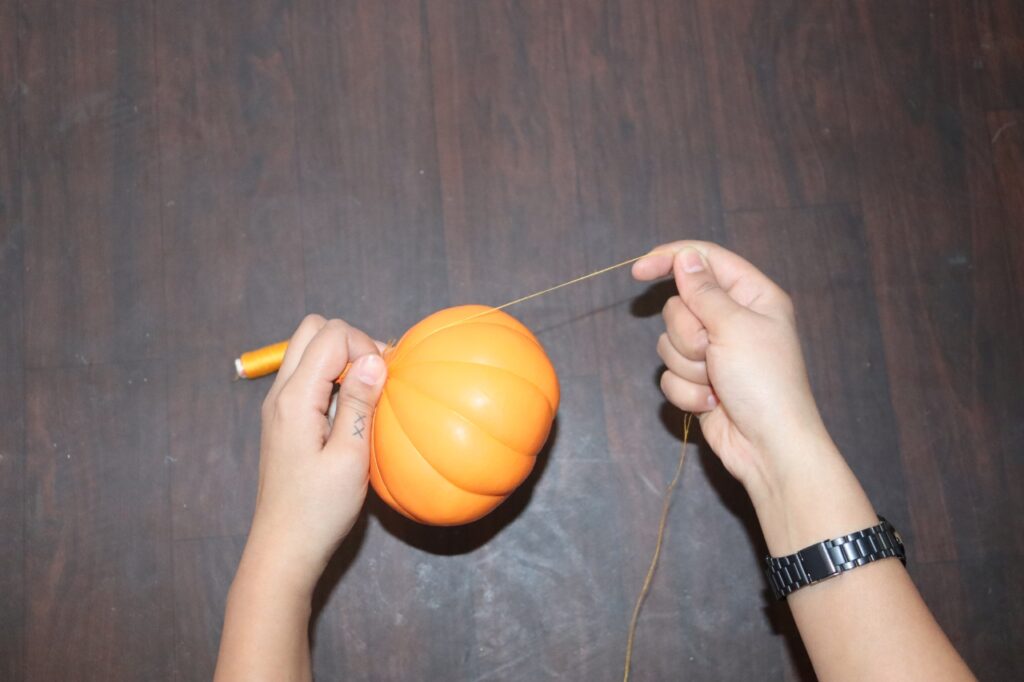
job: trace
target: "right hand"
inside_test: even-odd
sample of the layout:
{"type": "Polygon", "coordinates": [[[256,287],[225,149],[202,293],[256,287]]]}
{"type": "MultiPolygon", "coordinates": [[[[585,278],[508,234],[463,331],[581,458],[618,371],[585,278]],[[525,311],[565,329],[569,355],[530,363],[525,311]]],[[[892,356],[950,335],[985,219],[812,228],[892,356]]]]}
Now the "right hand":
{"type": "Polygon", "coordinates": [[[730,473],[744,485],[755,502],[773,494],[799,465],[800,453],[822,452],[822,444],[831,444],[810,389],[797,332],[791,300],[784,291],[747,261],[714,243],[682,241],[659,246],[633,266],[633,277],[645,281],[672,274],[680,294],[669,299],[663,311],[666,330],[659,339],[656,350],[668,369],[661,377],[661,387],[668,400],[681,409],[698,414],[704,437],[730,473]]]}

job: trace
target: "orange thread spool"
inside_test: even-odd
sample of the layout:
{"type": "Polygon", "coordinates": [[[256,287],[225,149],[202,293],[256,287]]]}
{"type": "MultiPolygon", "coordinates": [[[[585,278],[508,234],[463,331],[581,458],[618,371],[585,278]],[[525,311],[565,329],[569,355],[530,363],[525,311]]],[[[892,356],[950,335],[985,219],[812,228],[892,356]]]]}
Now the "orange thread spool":
{"type": "Polygon", "coordinates": [[[279,369],[283,360],[288,344],[287,340],[244,353],[235,360],[236,375],[240,378],[254,379],[271,374],[279,369]]]}
{"type": "MultiPolygon", "coordinates": [[[[280,369],[289,342],[284,341],[244,353],[235,360],[235,367],[238,378],[255,379],[274,373],[280,369]]],[[[353,363],[349,362],[337,379],[338,384],[342,381],[353,363]]]]}

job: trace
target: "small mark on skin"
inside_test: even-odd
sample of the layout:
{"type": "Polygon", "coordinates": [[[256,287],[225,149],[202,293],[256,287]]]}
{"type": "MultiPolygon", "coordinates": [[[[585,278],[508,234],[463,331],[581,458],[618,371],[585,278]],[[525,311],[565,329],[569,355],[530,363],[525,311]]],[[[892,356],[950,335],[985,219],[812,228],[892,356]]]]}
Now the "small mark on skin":
{"type": "Polygon", "coordinates": [[[360,438],[360,439],[364,439],[365,420],[366,416],[362,414],[358,414],[355,420],[353,427],[353,435],[360,438]]]}

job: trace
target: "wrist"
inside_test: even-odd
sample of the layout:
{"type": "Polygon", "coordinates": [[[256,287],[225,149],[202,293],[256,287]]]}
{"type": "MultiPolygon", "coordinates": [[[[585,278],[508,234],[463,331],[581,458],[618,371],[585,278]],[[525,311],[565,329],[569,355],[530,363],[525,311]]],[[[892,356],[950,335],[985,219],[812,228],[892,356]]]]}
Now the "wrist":
{"type": "Polygon", "coordinates": [[[307,604],[311,602],[313,591],[323,569],[323,565],[313,565],[312,561],[296,558],[294,553],[288,551],[285,543],[274,541],[272,537],[254,526],[247,541],[232,587],[232,592],[238,587],[246,591],[258,591],[269,590],[291,602],[307,604]]]}
{"type": "Polygon", "coordinates": [[[244,568],[241,564],[229,589],[227,601],[229,606],[245,609],[248,613],[264,613],[274,618],[284,618],[302,620],[308,620],[312,610],[312,589],[307,590],[302,586],[292,584],[279,578],[279,574],[250,566],[244,568]]]}
{"type": "Polygon", "coordinates": [[[823,425],[820,429],[791,426],[784,429],[790,436],[784,440],[764,442],[751,441],[749,458],[753,465],[740,480],[756,508],[783,505],[788,494],[794,493],[800,484],[808,479],[833,471],[845,462],[823,425]]]}
{"type": "Polygon", "coordinates": [[[774,556],[787,555],[820,541],[866,528],[877,523],[877,515],[861,485],[832,441],[827,437],[794,443],[785,457],[775,458],[776,470],[770,484],[750,494],[770,553],[774,556]]]}

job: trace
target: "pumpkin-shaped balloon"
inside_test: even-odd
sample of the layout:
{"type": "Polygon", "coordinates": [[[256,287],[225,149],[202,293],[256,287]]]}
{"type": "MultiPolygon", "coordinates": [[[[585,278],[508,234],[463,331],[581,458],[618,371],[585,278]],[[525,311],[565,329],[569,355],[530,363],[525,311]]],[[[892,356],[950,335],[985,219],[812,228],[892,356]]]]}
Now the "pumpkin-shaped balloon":
{"type": "Polygon", "coordinates": [[[412,520],[431,525],[457,525],[477,520],[502,503],[531,472],[537,455],[547,438],[559,403],[559,388],[554,368],[539,342],[525,326],[503,311],[490,311],[484,306],[460,306],[435,312],[412,327],[386,356],[389,375],[372,421],[370,481],[377,494],[389,505],[412,520]]]}

